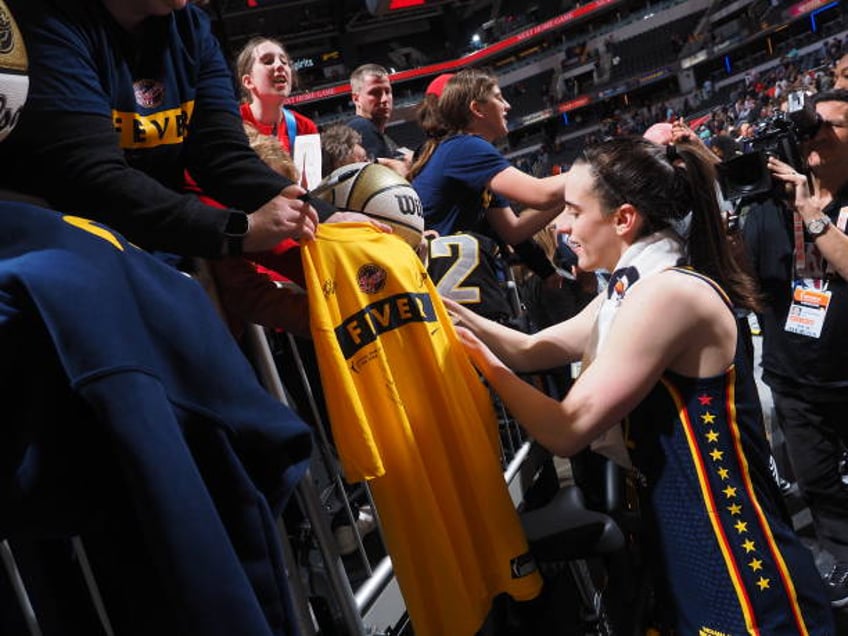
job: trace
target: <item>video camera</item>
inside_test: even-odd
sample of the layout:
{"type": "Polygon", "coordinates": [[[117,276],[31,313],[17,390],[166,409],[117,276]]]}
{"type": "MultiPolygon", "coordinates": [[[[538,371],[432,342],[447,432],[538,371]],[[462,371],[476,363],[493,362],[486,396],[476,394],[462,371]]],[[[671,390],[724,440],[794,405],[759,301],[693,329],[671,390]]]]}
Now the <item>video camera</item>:
{"type": "Polygon", "coordinates": [[[800,148],[800,143],[814,138],[823,122],[812,106],[805,103],[803,92],[790,94],[788,111],[777,113],[758,124],[743,154],[724,161],[718,165],[718,174],[723,196],[728,200],[736,200],[743,197],[751,197],[767,193],[783,196],[784,188],[782,182],[773,179],[767,165],[768,156],[774,156],[790,165],[799,172],[806,173],[806,163],[800,148]]]}

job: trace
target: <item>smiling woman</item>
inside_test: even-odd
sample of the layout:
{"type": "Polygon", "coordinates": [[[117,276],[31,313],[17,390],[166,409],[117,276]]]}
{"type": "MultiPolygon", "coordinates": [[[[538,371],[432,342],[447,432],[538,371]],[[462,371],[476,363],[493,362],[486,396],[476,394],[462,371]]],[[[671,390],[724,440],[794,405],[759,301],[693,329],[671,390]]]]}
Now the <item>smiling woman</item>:
{"type": "Polygon", "coordinates": [[[727,243],[715,191],[713,167],[695,150],[684,145],[664,147],[640,138],[617,138],[587,149],[566,178],[566,228],[575,239],[580,268],[605,268],[612,272],[608,288],[578,316],[530,336],[485,319],[456,304],[446,303],[466,327],[457,328],[469,355],[508,408],[536,441],[559,455],[571,456],[605,433],[616,432],[627,441],[613,459],[632,468],[645,530],[646,561],[657,565],[658,603],[669,610],[666,628],[680,634],[731,633],[805,634],[834,633],[822,583],[811,557],[785,519],[780,493],[768,470],[769,451],[752,372],[739,340],[733,308],[758,306],[751,280],[735,265],[727,243]],[[583,358],[583,371],[562,402],[547,396],[513,372],[557,367],[583,358]],[[675,220],[690,218],[686,239],[675,231],[675,220]]]}

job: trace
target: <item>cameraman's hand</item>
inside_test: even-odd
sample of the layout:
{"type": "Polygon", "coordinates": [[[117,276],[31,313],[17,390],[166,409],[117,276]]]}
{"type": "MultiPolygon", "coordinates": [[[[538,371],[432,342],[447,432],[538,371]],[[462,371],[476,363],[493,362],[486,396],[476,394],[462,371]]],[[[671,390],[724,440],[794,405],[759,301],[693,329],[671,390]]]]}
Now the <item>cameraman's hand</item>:
{"type": "Polygon", "coordinates": [[[819,215],[823,207],[817,197],[811,195],[808,177],[797,171],[790,165],[770,155],[768,161],[768,168],[774,177],[787,184],[793,186],[794,192],[794,201],[795,209],[804,220],[810,219],[819,215]]]}
{"type": "Polygon", "coordinates": [[[692,142],[696,140],[700,141],[700,139],[685,122],[682,118],[680,118],[672,123],[671,134],[671,143],[683,143],[692,142]]]}
{"type": "MultiPolygon", "coordinates": [[[[317,212],[307,203],[301,200],[281,195],[277,195],[247,217],[249,221],[248,231],[243,242],[243,252],[263,251],[274,247],[284,238],[303,239],[313,239],[318,222],[317,212]]],[[[298,186],[291,186],[285,190],[289,196],[300,194],[306,191],[298,186]]]]}

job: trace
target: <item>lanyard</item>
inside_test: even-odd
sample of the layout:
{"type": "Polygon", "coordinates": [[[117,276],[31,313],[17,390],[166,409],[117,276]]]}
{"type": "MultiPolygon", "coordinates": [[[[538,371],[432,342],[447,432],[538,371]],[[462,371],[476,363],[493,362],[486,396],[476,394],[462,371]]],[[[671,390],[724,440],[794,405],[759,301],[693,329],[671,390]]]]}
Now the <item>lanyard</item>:
{"type": "Polygon", "coordinates": [[[798,273],[806,271],[806,250],[804,236],[804,227],[803,222],[800,216],[797,212],[793,212],[793,225],[794,247],[794,264],[795,276],[792,278],[798,278],[798,273]]]}
{"type": "Polygon", "coordinates": [[[282,110],[286,123],[288,137],[290,148],[290,154],[294,157],[294,146],[297,129],[296,121],[293,112],[283,107],[282,110]]]}

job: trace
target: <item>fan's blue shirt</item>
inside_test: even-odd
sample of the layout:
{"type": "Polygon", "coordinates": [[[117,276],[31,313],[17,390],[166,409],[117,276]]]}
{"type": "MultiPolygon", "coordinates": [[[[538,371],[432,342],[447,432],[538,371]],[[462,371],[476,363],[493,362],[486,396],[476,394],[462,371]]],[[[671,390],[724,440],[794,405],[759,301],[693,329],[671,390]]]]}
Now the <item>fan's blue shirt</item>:
{"type": "Polygon", "coordinates": [[[485,213],[487,209],[507,207],[509,203],[506,199],[490,190],[488,184],[494,176],[512,165],[491,143],[476,135],[460,134],[441,141],[430,159],[412,183],[422,202],[426,228],[438,231],[441,236],[458,232],[479,232],[488,235],[485,213]]]}
{"type": "MultiPolygon", "coordinates": [[[[163,183],[178,187],[182,185],[183,162],[179,160],[182,145],[186,140],[194,111],[199,107],[237,113],[233,79],[204,11],[191,4],[166,16],[146,18],[139,33],[131,34],[121,28],[99,2],[75,0],[26,2],[15,0],[12,4],[19,23],[26,26],[25,39],[29,54],[31,83],[27,107],[40,112],[77,113],[110,116],[129,164],[157,178],[163,183]]],[[[79,143],[85,143],[85,131],[79,131],[79,143]]]]}
{"type": "MultiPolygon", "coordinates": [[[[644,517],[654,542],[650,546],[674,614],[672,620],[679,634],[705,634],[720,635],[760,634],[772,636],[823,635],[835,633],[822,582],[810,553],[794,533],[782,504],[781,496],[768,469],[769,450],[754,380],[740,346],[734,364],[724,373],[710,378],[690,378],[668,371],[628,419],[627,434],[632,459],[640,477],[644,517]]],[[[677,270],[698,277],[692,270],[677,270]]]]}

